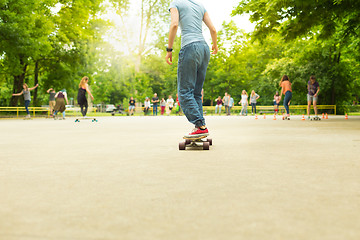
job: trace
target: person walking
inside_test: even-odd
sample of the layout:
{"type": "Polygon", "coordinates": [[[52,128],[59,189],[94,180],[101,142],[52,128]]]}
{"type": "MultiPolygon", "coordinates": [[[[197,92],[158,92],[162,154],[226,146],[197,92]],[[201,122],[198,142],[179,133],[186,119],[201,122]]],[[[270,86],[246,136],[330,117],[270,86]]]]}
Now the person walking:
{"type": "Polygon", "coordinates": [[[221,97],[219,95],[217,99],[214,100],[216,100],[215,113],[216,115],[218,112],[219,116],[221,114],[221,110],[223,102],[221,97]]]}
{"type": "Polygon", "coordinates": [[[311,106],[311,102],[313,102],[313,106],[315,115],[315,118],[318,118],[317,113],[318,113],[317,108],[318,94],[320,90],[319,84],[316,80],[316,77],[312,75],[309,80],[307,86],[308,92],[307,97],[308,105],[307,109],[308,119],[310,119],[311,106]]]}
{"type": "Polygon", "coordinates": [[[50,117],[53,117],[54,110],[55,104],[55,97],[56,93],[54,89],[52,88],[51,88],[47,90],[47,92],[49,95],[49,105],[50,117]]]}
{"type": "Polygon", "coordinates": [[[172,57],[173,45],[179,25],[181,29],[181,49],[179,53],[178,70],[178,91],[180,104],[183,111],[189,122],[195,125],[195,129],[184,137],[192,137],[207,136],[209,132],[207,128],[203,114],[201,90],[202,91],[208,65],[210,58],[210,51],[202,33],[202,21],[209,28],[212,40],[212,53],[216,54],[218,50],[217,41],[217,33],[208,13],[202,4],[195,0],[174,0],[170,5],[171,20],[166,58],[166,62],[170,65],[172,64],[172,57]]]}
{"type": "Polygon", "coordinates": [[[159,101],[159,99],[156,92],[155,94],[154,92],[154,96],[151,101],[153,104],[153,116],[157,116],[157,109],[159,101]]]}
{"type": "Polygon", "coordinates": [[[65,109],[66,111],[65,100],[67,105],[68,105],[68,101],[67,94],[65,89],[63,89],[55,94],[56,103],[54,108],[54,112],[55,111],[53,116],[56,121],[57,117],[57,113],[60,112],[62,113],[63,117],[62,119],[65,120],[65,109]]]}
{"type": "Polygon", "coordinates": [[[134,114],[135,108],[135,104],[136,102],[133,97],[130,97],[129,104],[129,116],[135,115],[134,114]]]}
{"type": "Polygon", "coordinates": [[[28,86],[25,82],[23,85],[23,89],[20,93],[12,94],[12,96],[19,96],[23,95],[24,97],[24,101],[26,113],[27,113],[26,118],[30,119],[30,112],[28,108],[29,108],[31,101],[31,96],[30,91],[31,91],[37,88],[40,85],[36,84],[34,87],[30,88],[28,86]]]}
{"type": "Polygon", "coordinates": [[[290,81],[288,76],[284,74],[280,82],[280,85],[282,89],[281,91],[280,98],[280,100],[283,94],[285,95],[283,104],[285,108],[286,112],[286,118],[289,119],[290,117],[289,107],[292,96],[292,85],[290,81]]]}
{"type": "Polygon", "coordinates": [[[88,85],[89,78],[86,76],[84,76],[81,80],[79,84],[79,86],[77,98],[78,104],[80,105],[81,113],[83,116],[84,117],[86,116],[88,107],[88,103],[86,95],[87,92],[93,101],[94,99],[93,95],[92,95],[88,85]]]}
{"type": "Polygon", "coordinates": [[[253,89],[250,96],[250,103],[252,107],[252,115],[255,114],[256,114],[256,109],[257,99],[261,98],[260,97],[258,94],[257,95],[253,89]]]}
{"type": "Polygon", "coordinates": [[[240,115],[247,116],[247,112],[248,100],[248,95],[246,91],[244,89],[242,92],[241,99],[239,103],[239,105],[240,103],[242,107],[240,115]]]}

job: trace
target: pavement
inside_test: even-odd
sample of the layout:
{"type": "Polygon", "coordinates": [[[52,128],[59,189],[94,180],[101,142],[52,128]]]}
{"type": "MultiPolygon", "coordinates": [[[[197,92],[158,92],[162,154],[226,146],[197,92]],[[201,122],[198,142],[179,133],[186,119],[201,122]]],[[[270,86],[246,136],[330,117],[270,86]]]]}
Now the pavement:
{"type": "Polygon", "coordinates": [[[315,121],[302,121],[300,116],[292,117],[291,121],[273,120],[272,116],[255,120],[253,116],[210,116],[206,117],[213,143],[209,151],[198,149],[179,151],[178,146],[184,134],[190,132],[192,127],[184,117],[101,117],[97,123],[87,120],[75,123],[73,118],[55,121],[51,119],[15,120],[0,120],[0,240],[118,240],[216,240],[244,239],[249,240],[307,239],[316,240],[339,239],[356,240],[360,238],[360,117],[329,116],[329,120],[315,121]]]}

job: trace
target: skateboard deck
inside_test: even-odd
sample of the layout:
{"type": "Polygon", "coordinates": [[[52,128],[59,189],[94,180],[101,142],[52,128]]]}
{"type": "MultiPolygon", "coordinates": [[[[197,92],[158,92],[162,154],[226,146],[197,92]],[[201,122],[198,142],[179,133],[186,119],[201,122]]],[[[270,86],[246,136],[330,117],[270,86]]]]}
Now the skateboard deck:
{"type": "Polygon", "coordinates": [[[94,117],[84,117],[82,118],[77,118],[76,117],[75,122],[80,122],[80,120],[91,120],[93,122],[98,122],[98,120],[94,117]]]}
{"type": "Polygon", "coordinates": [[[291,120],[289,119],[291,118],[286,116],[281,119],[283,120],[291,120]]]}
{"type": "Polygon", "coordinates": [[[207,136],[199,136],[201,137],[192,138],[182,137],[186,140],[184,142],[180,142],[179,145],[179,150],[186,150],[187,147],[198,147],[196,148],[202,147],[203,150],[209,150],[210,146],[211,144],[212,146],[212,139],[207,136]]]}

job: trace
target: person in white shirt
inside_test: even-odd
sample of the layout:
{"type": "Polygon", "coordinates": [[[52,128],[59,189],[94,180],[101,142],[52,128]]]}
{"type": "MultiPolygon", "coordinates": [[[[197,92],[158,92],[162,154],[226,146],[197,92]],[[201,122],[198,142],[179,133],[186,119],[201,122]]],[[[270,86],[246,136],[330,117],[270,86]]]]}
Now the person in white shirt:
{"type": "Polygon", "coordinates": [[[169,111],[167,111],[167,113],[169,116],[174,106],[174,100],[170,94],[166,102],[166,103],[168,107],[169,111]]]}
{"type": "Polygon", "coordinates": [[[144,115],[147,115],[151,105],[150,106],[150,102],[149,97],[146,97],[144,104],[144,115]]]}

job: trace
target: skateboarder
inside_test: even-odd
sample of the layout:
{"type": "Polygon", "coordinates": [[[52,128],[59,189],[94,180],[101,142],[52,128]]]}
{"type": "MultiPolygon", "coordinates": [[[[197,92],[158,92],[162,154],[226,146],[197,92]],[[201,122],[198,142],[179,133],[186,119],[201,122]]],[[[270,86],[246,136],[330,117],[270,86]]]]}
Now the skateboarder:
{"type": "Polygon", "coordinates": [[[314,110],[315,114],[315,117],[313,118],[317,119],[318,118],[317,113],[317,105],[318,95],[320,88],[319,89],[319,84],[316,80],[315,76],[312,75],[309,80],[307,86],[308,91],[307,98],[308,104],[307,111],[308,115],[308,119],[310,119],[311,103],[312,101],[313,103],[314,110]]]}
{"type": "Polygon", "coordinates": [[[190,133],[184,136],[193,137],[208,135],[208,131],[203,114],[201,93],[205,79],[206,72],[210,57],[210,52],[209,47],[205,41],[202,32],[202,22],[204,22],[211,32],[213,54],[216,54],[218,50],[217,41],[217,32],[208,14],[203,5],[195,0],[174,0],[170,5],[171,20],[166,58],[166,62],[170,65],[172,64],[172,57],[173,45],[179,25],[181,29],[181,49],[179,53],[178,70],[178,88],[179,100],[183,111],[189,122],[195,125],[195,129],[190,133]]]}
{"type": "Polygon", "coordinates": [[[86,95],[86,91],[90,96],[93,101],[94,99],[94,98],[89,89],[88,82],[89,78],[86,76],[84,76],[81,81],[79,85],[79,87],[77,99],[78,103],[80,106],[83,117],[85,117],[87,113],[88,104],[86,95]]]}
{"type": "Polygon", "coordinates": [[[30,119],[30,113],[28,109],[29,105],[30,105],[31,99],[30,91],[31,91],[38,87],[38,84],[37,84],[33,87],[32,88],[28,88],[28,86],[25,82],[23,85],[23,89],[20,93],[14,94],[11,95],[13,96],[17,96],[24,95],[24,99],[26,112],[27,114],[26,118],[30,119]]]}
{"type": "Polygon", "coordinates": [[[292,85],[287,75],[284,75],[281,80],[280,83],[280,85],[282,88],[280,96],[280,100],[282,96],[283,93],[285,95],[283,104],[286,110],[286,118],[289,118],[290,116],[289,109],[290,101],[292,97],[292,89],[291,85],[292,85]]]}

